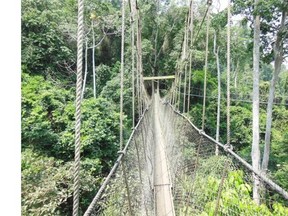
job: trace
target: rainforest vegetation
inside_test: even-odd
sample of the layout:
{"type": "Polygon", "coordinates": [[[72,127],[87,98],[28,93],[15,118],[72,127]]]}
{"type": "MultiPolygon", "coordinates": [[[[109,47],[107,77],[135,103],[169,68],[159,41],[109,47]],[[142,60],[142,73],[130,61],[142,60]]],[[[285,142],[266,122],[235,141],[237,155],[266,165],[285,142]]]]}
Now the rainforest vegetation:
{"type": "MultiPolygon", "coordinates": [[[[77,0],[22,0],[21,24],[22,38],[22,61],[21,76],[22,104],[21,108],[22,120],[22,151],[21,161],[22,181],[22,215],[71,215],[72,208],[73,182],[72,170],[74,155],[75,100],[76,67],[77,0]]],[[[231,31],[231,143],[235,151],[251,164],[252,132],[253,49],[254,15],[260,15],[260,121],[260,141],[261,161],[264,153],[268,100],[271,83],[275,80],[275,97],[273,101],[271,144],[267,174],[287,191],[288,185],[288,70],[287,62],[288,50],[288,5],[286,0],[259,0],[256,11],[253,0],[234,0],[232,6],[233,21],[231,31]],[[283,48],[279,72],[275,71],[277,54],[283,48]],[[284,27],[280,25],[284,15],[284,27]],[[277,36],[281,41],[280,45],[276,42],[277,36]]],[[[108,173],[116,158],[119,147],[119,123],[121,32],[121,2],[114,0],[85,0],[85,19],[83,60],[87,74],[82,101],[81,154],[81,178],[80,201],[81,213],[87,208],[103,179],[108,173]],[[95,86],[93,82],[95,76],[95,86]]],[[[174,74],[181,54],[185,28],[185,19],[189,6],[188,1],[172,0],[137,0],[141,15],[142,29],[142,50],[143,72],[145,76],[174,74]]],[[[205,132],[215,138],[216,130],[217,102],[217,81],[216,48],[220,65],[221,97],[220,142],[226,143],[226,47],[227,9],[219,11],[216,5],[217,1],[213,1],[211,15],[211,24],[209,28],[209,35],[206,118],[205,132]]],[[[205,51],[206,23],[200,29],[200,24],[206,9],[206,0],[194,0],[194,29],[200,33],[193,47],[193,61],[191,73],[191,103],[187,113],[193,122],[200,128],[201,122],[205,51]]],[[[126,9],[125,65],[124,84],[124,139],[128,139],[132,125],[132,100],[130,8],[127,0],[126,9]]],[[[171,88],[171,82],[162,81],[160,85],[161,92],[164,96],[171,88]]],[[[242,174],[234,172],[240,182],[242,174]]],[[[211,177],[210,181],[217,181],[211,177]]]]}

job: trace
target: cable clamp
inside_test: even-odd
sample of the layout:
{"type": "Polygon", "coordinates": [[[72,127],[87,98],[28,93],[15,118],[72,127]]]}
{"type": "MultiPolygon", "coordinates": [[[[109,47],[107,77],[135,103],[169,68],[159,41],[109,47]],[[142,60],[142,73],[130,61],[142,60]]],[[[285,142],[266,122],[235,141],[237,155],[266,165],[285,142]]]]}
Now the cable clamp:
{"type": "Polygon", "coordinates": [[[125,155],[127,153],[124,151],[118,151],[117,154],[121,154],[125,155]]]}
{"type": "Polygon", "coordinates": [[[200,136],[201,135],[205,134],[205,131],[201,129],[199,131],[200,136]]]}
{"type": "Polygon", "coordinates": [[[224,149],[227,153],[228,150],[233,151],[233,146],[230,144],[226,144],[224,145],[224,149]]]}

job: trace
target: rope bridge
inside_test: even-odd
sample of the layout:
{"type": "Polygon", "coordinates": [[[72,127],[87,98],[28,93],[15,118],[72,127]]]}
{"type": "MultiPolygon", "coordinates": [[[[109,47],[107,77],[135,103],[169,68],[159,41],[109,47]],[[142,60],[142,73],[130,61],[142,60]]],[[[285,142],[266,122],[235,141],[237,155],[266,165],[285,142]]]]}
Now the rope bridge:
{"type": "MultiPolygon", "coordinates": [[[[275,200],[280,200],[284,206],[288,207],[288,193],[265,175],[258,170],[254,168],[234,152],[230,143],[230,85],[227,83],[227,144],[225,146],[204,133],[205,120],[206,80],[208,53],[209,15],[212,1],[207,0],[207,9],[195,37],[193,35],[193,0],[190,1],[189,13],[187,15],[181,60],[174,75],[162,77],[175,79],[170,92],[165,99],[160,97],[159,88],[155,91],[153,81],[156,77],[148,78],[143,77],[143,71],[141,47],[141,20],[135,0],[130,0],[131,11],[132,55],[133,123],[135,118],[135,107],[134,96],[137,100],[137,109],[140,116],[138,123],[134,128],[126,145],[123,149],[123,101],[125,14],[125,1],[122,1],[121,61],[120,130],[120,148],[119,155],[114,165],[86,211],[84,215],[147,215],[167,216],[180,215],[282,215],[275,200]],[[207,15],[206,38],[205,67],[202,124],[202,130],[198,129],[187,117],[179,112],[181,99],[183,102],[183,113],[190,109],[190,98],[186,96],[191,94],[192,49],[207,15]],[[256,182],[260,192],[259,200],[252,200],[252,192],[256,182]],[[143,80],[152,80],[152,95],[149,97],[143,80]],[[134,30],[136,30],[136,51],[134,47],[134,30]],[[136,74],[134,74],[134,55],[136,55],[136,74]],[[184,93],[182,93],[183,86],[182,75],[184,79],[184,93]],[[190,33],[190,51],[188,46],[190,33]]],[[[73,215],[78,216],[79,210],[79,180],[80,158],[80,113],[82,73],[83,25],[83,0],[78,0],[78,45],[76,105],[75,154],[73,215]]],[[[228,5],[227,52],[227,82],[230,80],[230,5],[228,5]]]]}
{"type": "Polygon", "coordinates": [[[287,206],[288,193],[270,179],[260,173],[253,171],[252,167],[228,147],[216,141],[192,124],[189,119],[177,111],[173,107],[167,100],[161,99],[158,92],[153,95],[150,103],[134,129],[123,151],[119,152],[119,156],[114,166],[84,215],[215,215],[246,215],[251,214],[251,209],[242,206],[256,205],[250,196],[252,191],[253,179],[253,173],[259,177],[262,189],[260,201],[267,210],[275,204],[273,200],[275,196],[282,196],[285,204],[287,206]],[[215,145],[219,146],[219,153],[215,156],[215,145]]]}

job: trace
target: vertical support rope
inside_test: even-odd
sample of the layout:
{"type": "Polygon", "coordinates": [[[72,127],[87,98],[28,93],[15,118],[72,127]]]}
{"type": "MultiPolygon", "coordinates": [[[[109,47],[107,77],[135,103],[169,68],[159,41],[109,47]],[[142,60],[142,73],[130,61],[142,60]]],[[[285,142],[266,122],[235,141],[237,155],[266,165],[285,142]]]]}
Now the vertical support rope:
{"type": "Polygon", "coordinates": [[[137,9],[135,0],[132,0],[133,4],[131,4],[131,9],[136,13],[132,13],[135,15],[136,27],[136,47],[137,51],[136,66],[137,70],[136,71],[136,87],[137,101],[138,115],[141,116],[141,101],[140,94],[141,96],[140,89],[140,83],[141,65],[141,60],[142,60],[140,56],[141,56],[141,43],[140,38],[141,34],[138,32],[141,31],[140,24],[139,9],[137,9]]]}
{"type": "MultiPolygon", "coordinates": [[[[121,37],[121,63],[120,82],[120,151],[122,150],[123,144],[123,93],[124,85],[123,87],[124,75],[124,52],[125,32],[125,0],[122,0],[122,18],[121,37]]],[[[125,160],[124,158],[121,164],[122,166],[123,175],[126,188],[127,192],[128,201],[129,209],[130,216],[132,216],[131,198],[130,193],[129,186],[126,173],[125,164],[125,160]]]]}
{"type": "Polygon", "coordinates": [[[211,2],[208,0],[207,5],[208,3],[207,13],[206,36],[206,43],[205,60],[204,78],[204,87],[203,104],[202,121],[202,129],[204,132],[205,124],[205,120],[206,102],[206,92],[207,80],[207,76],[208,58],[208,51],[209,33],[210,15],[210,6],[212,2],[211,2]]]}
{"type": "Polygon", "coordinates": [[[93,73],[93,93],[95,100],[96,98],[96,77],[95,62],[95,41],[94,26],[94,19],[91,20],[92,34],[92,39],[93,43],[92,47],[93,45],[92,52],[92,61],[93,67],[92,65],[93,73]]]}
{"type": "Polygon", "coordinates": [[[184,42],[184,48],[185,46],[184,51],[185,49],[184,58],[184,89],[183,106],[183,113],[185,113],[186,109],[186,96],[187,80],[187,61],[188,45],[188,38],[189,24],[190,10],[187,16],[187,18],[185,22],[186,26],[185,24],[184,42]]]}
{"type": "Polygon", "coordinates": [[[230,4],[230,0],[228,0],[228,4],[227,9],[228,9],[227,26],[227,145],[230,146],[230,39],[231,41],[230,35],[231,15],[230,4]]]}
{"type": "Polygon", "coordinates": [[[178,96],[177,100],[178,100],[176,105],[179,111],[180,111],[181,96],[181,87],[182,77],[182,73],[179,73],[179,83],[178,96]]]}
{"type": "Polygon", "coordinates": [[[125,159],[124,157],[121,163],[122,170],[124,178],[124,182],[126,187],[128,202],[129,211],[129,215],[131,216],[133,215],[132,211],[131,198],[129,187],[129,186],[127,178],[125,163],[125,159]]]}
{"type": "Polygon", "coordinates": [[[131,11],[131,44],[132,44],[131,49],[131,60],[132,62],[131,66],[132,74],[132,123],[133,129],[135,126],[135,46],[134,48],[135,40],[135,28],[134,30],[135,25],[135,21],[131,11]]]}
{"type": "Polygon", "coordinates": [[[203,136],[201,135],[199,144],[198,145],[196,154],[196,158],[194,171],[192,175],[192,181],[193,179],[191,190],[188,191],[188,195],[184,206],[186,207],[185,213],[184,215],[186,216],[188,213],[188,208],[190,195],[194,193],[195,183],[197,175],[198,168],[199,164],[200,150],[201,147],[203,143],[203,136]]]}
{"type": "Polygon", "coordinates": [[[121,64],[120,81],[120,151],[122,150],[123,144],[123,88],[124,70],[124,49],[125,25],[125,0],[122,0],[122,18],[121,43],[121,64]]]}
{"type": "Polygon", "coordinates": [[[88,52],[88,40],[86,37],[85,44],[85,71],[83,84],[82,91],[81,99],[83,100],[84,96],[85,88],[86,81],[88,72],[88,58],[87,60],[88,52]]]}
{"type": "Polygon", "coordinates": [[[184,90],[183,105],[183,113],[187,112],[186,111],[186,103],[187,91],[186,93],[187,85],[187,65],[185,62],[185,67],[184,72],[185,70],[184,75],[185,73],[184,78],[184,90]]]}
{"type": "Polygon", "coordinates": [[[77,71],[76,94],[76,102],[75,125],[75,154],[74,173],[73,198],[73,216],[78,216],[79,214],[79,192],[80,184],[79,180],[80,168],[80,140],[81,118],[81,96],[82,84],[83,52],[83,37],[84,33],[83,29],[84,21],[84,0],[78,0],[78,25],[77,30],[78,28],[77,37],[77,71]]]}
{"type": "Polygon", "coordinates": [[[228,167],[229,163],[228,165],[228,160],[226,160],[224,165],[224,169],[223,170],[221,179],[220,184],[218,190],[218,192],[216,202],[215,208],[213,216],[217,216],[219,208],[220,201],[221,197],[224,184],[225,179],[227,174],[228,167]]]}
{"type": "MultiPolygon", "coordinates": [[[[217,84],[218,88],[217,93],[218,93],[217,100],[217,112],[216,129],[216,139],[217,143],[219,141],[220,129],[220,117],[221,99],[221,81],[220,72],[219,55],[219,47],[216,48],[216,44],[217,34],[215,30],[214,37],[214,54],[216,59],[217,71],[217,84]]],[[[218,155],[219,153],[219,149],[217,144],[215,147],[215,155],[218,155]]]]}
{"type": "Polygon", "coordinates": [[[193,0],[191,0],[190,5],[190,42],[189,57],[190,55],[189,62],[189,71],[188,91],[187,109],[188,113],[189,112],[190,108],[190,102],[191,86],[191,80],[192,64],[192,57],[193,35],[193,30],[194,24],[193,26],[194,19],[193,2],[193,0]]]}

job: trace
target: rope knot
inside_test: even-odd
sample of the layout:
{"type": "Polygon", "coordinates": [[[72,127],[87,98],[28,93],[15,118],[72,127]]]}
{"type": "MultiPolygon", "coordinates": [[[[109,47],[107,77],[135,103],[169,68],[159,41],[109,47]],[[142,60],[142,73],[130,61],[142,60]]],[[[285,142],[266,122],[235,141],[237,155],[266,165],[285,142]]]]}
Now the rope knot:
{"type": "Polygon", "coordinates": [[[229,150],[233,151],[233,146],[230,144],[225,144],[224,146],[224,150],[227,152],[229,150]]]}
{"type": "Polygon", "coordinates": [[[121,154],[125,155],[127,153],[124,151],[118,151],[117,154],[121,154]]]}
{"type": "Polygon", "coordinates": [[[201,135],[205,134],[205,131],[201,129],[199,131],[200,136],[201,135]]]}

